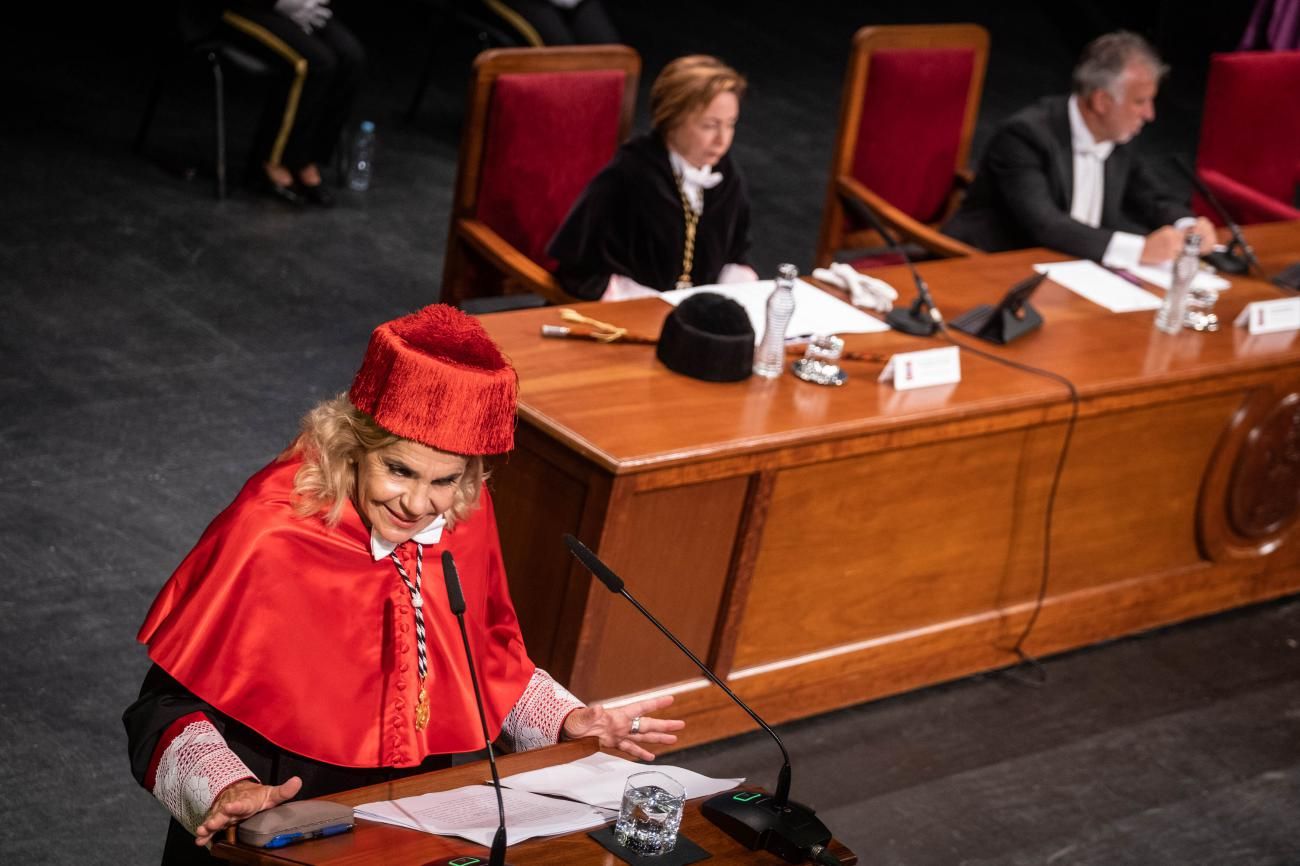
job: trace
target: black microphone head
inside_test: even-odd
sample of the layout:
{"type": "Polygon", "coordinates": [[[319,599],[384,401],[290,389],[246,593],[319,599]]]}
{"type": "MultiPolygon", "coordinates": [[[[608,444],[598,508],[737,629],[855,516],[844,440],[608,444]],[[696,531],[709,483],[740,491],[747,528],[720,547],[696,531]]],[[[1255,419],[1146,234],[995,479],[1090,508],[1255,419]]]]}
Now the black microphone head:
{"type": "Polygon", "coordinates": [[[442,564],[448,599],[450,609],[452,613],[459,616],[465,612],[466,606],[458,576],[458,572],[451,551],[443,551],[442,556],[442,564]]]}
{"type": "Polygon", "coordinates": [[[600,580],[610,591],[617,594],[622,592],[624,587],[623,581],[595,556],[593,552],[574,536],[566,533],[564,537],[565,542],[571,551],[596,578],[600,580]]]}

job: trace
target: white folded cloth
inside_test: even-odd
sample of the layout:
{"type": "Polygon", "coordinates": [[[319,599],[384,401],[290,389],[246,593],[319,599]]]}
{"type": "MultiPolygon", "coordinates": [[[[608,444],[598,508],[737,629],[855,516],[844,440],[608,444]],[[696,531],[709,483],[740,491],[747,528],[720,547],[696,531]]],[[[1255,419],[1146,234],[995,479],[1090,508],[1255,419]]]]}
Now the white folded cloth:
{"type": "Polygon", "coordinates": [[[831,264],[830,269],[816,268],[812,274],[814,278],[843,289],[849,292],[851,303],[855,306],[879,312],[889,312],[899,296],[897,291],[887,282],[860,272],[845,263],[836,262],[831,264]]]}

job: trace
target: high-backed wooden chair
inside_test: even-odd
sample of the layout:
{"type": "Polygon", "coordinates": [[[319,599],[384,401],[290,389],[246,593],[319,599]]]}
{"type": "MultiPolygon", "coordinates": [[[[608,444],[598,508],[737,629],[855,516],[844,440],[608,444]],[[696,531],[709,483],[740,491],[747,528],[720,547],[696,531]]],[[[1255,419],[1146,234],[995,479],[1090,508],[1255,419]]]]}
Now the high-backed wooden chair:
{"type": "MultiPolygon", "coordinates": [[[[817,266],[827,266],[839,251],[879,246],[879,236],[860,215],[865,206],[901,241],[914,243],[939,256],[977,255],[978,250],[939,232],[936,227],[954,210],[971,177],[966,164],[982,91],[988,51],[988,32],[974,24],[863,27],[854,36],[844,83],[839,123],[816,256],[817,266]]],[[[881,262],[857,261],[857,267],[881,262]]]]}
{"type": "MultiPolygon", "coordinates": [[[[1300,185],[1300,51],[1222,53],[1211,56],[1196,168],[1202,181],[1238,223],[1249,223],[1300,219],[1295,199],[1300,185]]],[[[1219,215],[1197,196],[1193,205],[1198,212],[1219,223],[1219,215]]]]}
{"type": "Polygon", "coordinates": [[[556,263],[544,254],[547,244],[588,182],[609,160],[630,132],[640,69],[640,56],[627,46],[584,46],[574,47],[493,49],[480,54],[475,62],[462,141],[441,290],[441,301],[459,306],[468,299],[529,292],[553,303],[573,302],[552,276],[556,263]]]}

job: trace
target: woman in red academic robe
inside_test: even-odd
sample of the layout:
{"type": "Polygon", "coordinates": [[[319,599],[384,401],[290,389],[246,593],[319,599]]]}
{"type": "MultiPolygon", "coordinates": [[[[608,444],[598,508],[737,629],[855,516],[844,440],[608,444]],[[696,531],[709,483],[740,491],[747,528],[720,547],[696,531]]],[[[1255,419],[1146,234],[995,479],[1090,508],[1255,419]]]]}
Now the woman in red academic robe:
{"type": "Polygon", "coordinates": [[[449,610],[440,562],[443,550],[452,552],[462,581],[469,635],[492,738],[504,736],[519,750],[550,744],[563,737],[598,736],[603,744],[646,760],[645,744],[673,743],[682,722],[649,717],[672,699],[647,700],[616,709],[586,707],[530,661],[524,648],[502,565],[491,499],[483,485],[483,456],[512,448],[517,383],[514,371],[476,321],[453,308],[434,306],[377,327],[350,392],[319,405],[303,419],[301,433],[281,456],[250,479],[230,506],[216,518],[155,599],[138,636],[153,661],[137,701],[124,713],[133,773],[172,813],[163,863],[212,862],[205,847],[223,827],[294,797],[314,797],[446,766],[449,754],[482,748],[482,735],[457,624],[449,610]]]}

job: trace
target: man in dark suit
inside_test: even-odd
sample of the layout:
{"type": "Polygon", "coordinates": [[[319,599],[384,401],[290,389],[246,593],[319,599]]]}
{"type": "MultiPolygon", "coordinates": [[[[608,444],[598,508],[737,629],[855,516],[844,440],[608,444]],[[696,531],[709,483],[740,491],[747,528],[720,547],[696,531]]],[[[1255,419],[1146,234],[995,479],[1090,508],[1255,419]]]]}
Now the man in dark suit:
{"type": "Polygon", "coordinates": [[[1163,189],[1127,143],[1153,118],[1158,81],[1167,69],[1149,44],[1138,35],[1122,31],[1101,36],[1088,45],[1074,71],[1071,97],[1050,97],[1013,115],[996,131],[966,199],[942,231],[987,252],[1042,246],[1116,267],[1165,262],[1176,256],[1189,229],[1213,239],[1213,228],[1204,218],[1193,218],[1187,205],[1163,189]]]}

